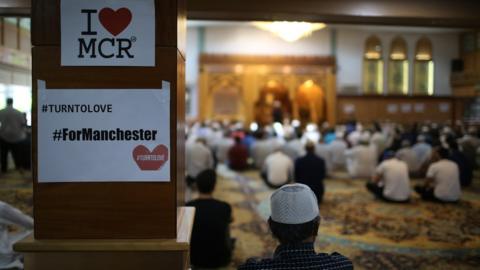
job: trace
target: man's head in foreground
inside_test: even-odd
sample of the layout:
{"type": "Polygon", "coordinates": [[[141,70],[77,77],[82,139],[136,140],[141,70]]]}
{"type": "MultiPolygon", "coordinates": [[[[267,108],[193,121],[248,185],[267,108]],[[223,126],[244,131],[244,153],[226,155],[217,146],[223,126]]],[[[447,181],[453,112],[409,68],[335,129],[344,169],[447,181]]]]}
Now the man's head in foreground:
{"type": "Polygon", "coordinates": [[[273,236],[279,240],[281,244],[295,244],[315,241],[320,223],[320,215],[316,196],[310,188],[303,184],[290,184],[283,186],[274,192],[271,197],[271,215],[269,219],[269,225],[272,232],[273,236]]]}

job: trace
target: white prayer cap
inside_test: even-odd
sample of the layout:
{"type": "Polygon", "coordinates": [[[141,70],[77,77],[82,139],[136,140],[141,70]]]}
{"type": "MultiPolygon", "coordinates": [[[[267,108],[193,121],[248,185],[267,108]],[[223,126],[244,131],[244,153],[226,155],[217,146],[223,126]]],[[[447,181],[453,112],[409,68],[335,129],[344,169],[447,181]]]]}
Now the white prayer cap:
{"type": "Polygon", "coordinates": [[[310,188],[303,184],[295,183],[297,184],[291,184],[285,185],[276,190],[271,196],[271,219],[276,222],[284,224],[302,224],[311,221],[320,215],[316,196],[310,188]]]}

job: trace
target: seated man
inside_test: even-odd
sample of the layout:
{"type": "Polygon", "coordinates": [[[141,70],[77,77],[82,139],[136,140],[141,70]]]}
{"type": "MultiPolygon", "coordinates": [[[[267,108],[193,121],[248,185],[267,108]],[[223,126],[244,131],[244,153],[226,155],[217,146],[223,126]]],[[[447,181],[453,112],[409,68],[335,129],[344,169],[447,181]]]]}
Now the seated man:
{"type": "Polygon", "coordinates": [[[347,170],[349,174],[352,178],[370,178],[374,172],[377,161],[376,152],[375,147],[370,146],[369,143],[370,137],[368,133],[363,133],[359,140],[359,144],[345,151],[347,170]]]}
{"type": "Polygon", "coordinates": [[[190,256],[192,267],[209,268],[221,267],[230,264],[233,247],[233,242],[230,236],[230,232],[229,225],[232,220],[231,206],[224,202],[217,200],[212,197],[216,182],[216,174],[214,170],[206,170],[198,175],[197,179],[197,186],[200,194],[198,199],[189,202],[185,205],[194,207],[196,208],[191,240],[191,251],[190,256]]]}
{"type": "Polygon", "coordinates": [[[462,188],[468,186],[472,183],[473,177],[473,167],[470,165],[466,156],[459,148],[458,144],[453,137],[448,137],[447,141],[450,151],[450,155],[449,159],[456,163],[458,167],[459,171],[459,177],[462,188]]]}
{"type": "Polygon", "coordinates": [[[279,240],[280,244],[276,249],[273,258],[259,260],[255,259],[250,259],[244,264],[239,266],[238,270],[244,270],[267,269],[271,270],[280,269],[295,269],[299,270],[308,269],[353,269],[353,264],[349,259],[336,252],[331,254],[321,253],[316,253],[314,249],[314,242],[318,233],[320,222],[320,215],[316,197],[312,191],[308,186],[301,184],[291,184],[282,186],[271,195],[271,215],[268,221],[271,231],[274,237],[279,240]]]}
{"type": "Polygon", "coordinates": [[[300,157],[304,155],[304,147],[302,141],[302,137],[303,135],[301,129],[297,129],[297,131],[289,136],[285,137],[287,141],[283,147],[283,152],[293,160],[293,161],[300,157]]]}
{"type": "Polygon", "coordinates": [[[413,144],[412,150],[415,152],[417,161],[418,162],[420,167],[423,165],[428,164],[428,161],[429,163],[431,157],[432,149],[431,145],[427,143],[425,135],[419,135],[417,138],[417,142],[414,146],[413,144]]]}
{"type": "Polygon", "coordinates": [[[395,157],[394,151],[387,151],[384,156],[384,160],[376,169],[372,181],[366,184],[367,189],[375,195],[376,197],[388,202],[408,202],[410,194],[410,182],[409,180],[407,164],[395,157]]]}
{"type": "Polygon", "coordinates": [[[297,183],[301,183],[305,184],[310,187],[315,194],[317,198],[319,203],[321,203],[323,198],[324,190],[324,186],[323,181],[325,177],[326,173],[326,168],[325,161],[320,157],[315,154],[315,144],[310,141],[306,143],[305,149],[307,153],[305,156],[298,158],[295,162],[295,180],[297,183]]]}
{"type": "Polygon", "coordinates": [[[30,217],[22,213],[19,209],[15,208],[8,204],[0,201],[0,269],[11,269],[16,268],[23,269],[22,259],[21,255],[13,251],[13,245],[30,234],[33,229],[33,219],[30,217]],[[9,233],[9,226],[14,226],[23,229],[13,233],[9,233]]]}
{"type": "Polygon", "coordinates": [[[261,173],[261,178],[265,181],[266,185],[272,188],[277,188],[293,180],[293,163],[291,159],[287,155],[282,152],[280,147],[277,147],[275,151],[266,157],[261,173]]]}
{"type": "Polygon", "coordinates": [[[186,180],[188,185],[192,186],[195,182],[197,175],[203,171],[209,169],[213,169],[215,166],[213,155],[206,142],[206,139],[202,138],[196,138],[195,142],[187,144],[185,151],[186,180]]]}
{"type": "Polygon", "coordinates": [[[235,144],[229,149],[228,154],[228,163],[229,167],[233,170],[240,171],[246,169],[248,166],[248,150],[246,145],[242,143],[242,138],[238,136],[234,137],[235,144]]]}
{"type": "Polygon", "coordinates": [[[329,175],[329,174],[332,170],[333,165],[332,164],[332,153],[329,145],[327,145],[321,138],[315,146],[315,155],[316,155],[324,160],[326,169],[326,174],[329,175]]]}
{"type": "Polygon", "coordinates": [[[450,160],[448,160],[449,156],[449,151],[444,148],[439,148],[438,153],[440,160],[431,164],[428,169],[426,182],[424,186],[416,186],[415,191],[421,195],[422,199],[427,200],[441,202],[456,202],[460,199],[461,193],[459,174],[459,170],[457,164],[450,160]]]}
{"type": "Polygon", "coordinates": [[[330,143],[330,146],[329,144],[332,160],[332,168],[333,170],[340,169],[344,169],[346,161],[345,152],[347,149],[347,143],[344,141],[343,136],[344,136],[342,132],[338,132],[337,131],[335,140],[330,143]]]}
{"type": "Polygon", "coordinates": [[[399,160],[404,161],[407,165],[409,172],[409,174],[413,176],[417,174],[420,169],[421,165],[419,161],[418,163],[417,157],[415,152],[410,146],[410,142],[407,140],[403,140],[401,144],[402,146],[403,147],[396,152],[396,156],[399,160]]]}

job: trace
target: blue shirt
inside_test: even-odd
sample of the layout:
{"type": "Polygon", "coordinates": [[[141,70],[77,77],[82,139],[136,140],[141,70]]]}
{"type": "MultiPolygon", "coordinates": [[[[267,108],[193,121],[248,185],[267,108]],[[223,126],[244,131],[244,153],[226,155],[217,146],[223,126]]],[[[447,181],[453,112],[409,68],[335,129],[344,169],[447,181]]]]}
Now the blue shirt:
{"type": "Polygon", "coordinates": [[[336,139],[336,134],[332,132],[330,132],[326,134],[324,140],[325,144],[329,144],[336,139]]]}
{"type": "Polygon", "coordinates": [[[315,253],[314,247],[312,242],[308,243],[303,243],[292,245],[280,245],[276,250],[272,258],[259,260],[252,259],[248,259],[246,263],[238,267],[239,270],[254,270],[258,269],[269,270],[283,270],[294,269],[298,270],[307,269],[311,270],[314,269],[333,269],[338,270],[349,269],[353,269],[353,264],[347,257],[335,252],[331,254],[321,253],[315,253]]]}

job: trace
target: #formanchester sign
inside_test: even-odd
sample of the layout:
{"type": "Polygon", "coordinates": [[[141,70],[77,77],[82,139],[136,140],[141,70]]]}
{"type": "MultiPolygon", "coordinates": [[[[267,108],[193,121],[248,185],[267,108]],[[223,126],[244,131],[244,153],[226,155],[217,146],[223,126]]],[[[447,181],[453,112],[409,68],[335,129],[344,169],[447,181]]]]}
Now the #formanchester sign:
{"type": "Polygon", "coordinates": [[[55,182],[163,182],[170,181],[170,84],[164,81],[161,89],[47,89],[44,81],[38,81],[37,119],[38,123],[38,183],[55,182]]]}
{"type": "Polygon", "coordinates": [[[155,66],[155,11],[154,0],[61,0],[61,66],[155,66]]]}

